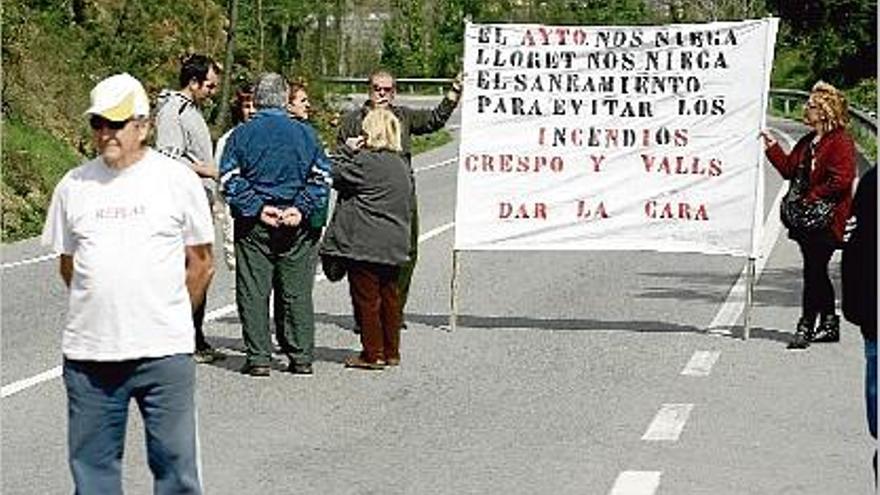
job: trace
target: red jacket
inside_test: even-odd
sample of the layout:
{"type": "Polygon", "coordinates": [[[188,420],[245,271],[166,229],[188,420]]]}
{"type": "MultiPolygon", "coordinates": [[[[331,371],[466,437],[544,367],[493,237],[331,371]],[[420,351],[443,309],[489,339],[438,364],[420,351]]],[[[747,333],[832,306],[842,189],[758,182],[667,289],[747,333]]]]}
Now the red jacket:
{"type": "MultiPolygon", "coordinates": [[[[816,147],[815,156],[815,165],[809,177],[809,187],[805,200],[810,201],[822,198],[835,203],[831,229],[837,241],[842,241],[846,221],[850,214],[852,200],[851,191],[856,172],[855,147],[853,140],[841,127],[823,136],[816,147]]],[[[767,149],[766,156],[785,179],[792,179],[816,133],[810,132],[799,140],[789,154],[785,153],[778,143],[767,149]]]]}

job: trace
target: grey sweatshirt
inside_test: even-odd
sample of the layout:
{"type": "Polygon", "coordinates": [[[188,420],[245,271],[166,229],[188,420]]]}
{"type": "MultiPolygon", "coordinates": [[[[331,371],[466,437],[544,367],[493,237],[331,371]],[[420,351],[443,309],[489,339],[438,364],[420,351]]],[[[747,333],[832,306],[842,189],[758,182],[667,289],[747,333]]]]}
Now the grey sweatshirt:
{"type": "MultiPolygon", "coordinates": [[[[165,89],[157,97],[155,118],[156,132],[156,149],[161,152],[178,160],[187,165],[192,164],[187,155],[209,164],[214,164],[213,148],[210,131],[202,114],[194,102],[181,92],[165,89]]],[[[203,183],[208,190],[213,189],[213,179],[203,179],[203,183]]]]}

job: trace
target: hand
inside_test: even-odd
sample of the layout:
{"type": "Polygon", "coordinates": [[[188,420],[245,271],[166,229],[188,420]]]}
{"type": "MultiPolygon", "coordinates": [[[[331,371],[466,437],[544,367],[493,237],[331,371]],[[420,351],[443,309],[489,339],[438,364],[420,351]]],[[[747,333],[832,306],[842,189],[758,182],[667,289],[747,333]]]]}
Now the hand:
{"type": "Polygon", "coordinates": [[[273,227],[278,227],[280,221],[282,216],[282,210],[274,206],[267,206],[269,205],[263,207],[260,216],[260,220],[266,224],[273,227]]]}
{"type": "Polygon", "coordinates": [[[460,100],[463,87],[463,72],[459,71],[452,83],[446,97],[450,100],[454,102],[458,102],[460,100]]]}
{"type": "Polygon", "coordinates": [[[857,226],[857,219],[854,215],[846,221],[843,242],[849,242],[849,240],[855,230],[857,226]]]}
{"type": "Polygon", "coordinates": [[[767,149],[777,144],[777,142],[767,130],[761,130],[760,134],[764,141],[765,149],[767,149]]]}
{"type": "Polygon", "coordinates": [[[200,177],[206,178],[210,178],[215,180],[219,180],[219,172],[217,168],[212,164],[196,160],[192,162],[191,167],[200,177]]]}
{"type": "Polygon", "coordinates": [[[463,86],[463,71],[460,70],[457,74],[452,83],[452,89],[457,92],[461,93],[463,86]]]}
{"type": "Polygon", "coordinates": [[[349,147],[354,150],[358,150],[365,146],[366,140],[365,136],[359,136],[346,139],[345,144],[349,147]]]}
{"type": "Polygon", "coordinates": [[[302,221],[302,214],[298,208],[292,206],[282,210],[279,223],[286,226],[295,227],[299,225],[302,221]]]}

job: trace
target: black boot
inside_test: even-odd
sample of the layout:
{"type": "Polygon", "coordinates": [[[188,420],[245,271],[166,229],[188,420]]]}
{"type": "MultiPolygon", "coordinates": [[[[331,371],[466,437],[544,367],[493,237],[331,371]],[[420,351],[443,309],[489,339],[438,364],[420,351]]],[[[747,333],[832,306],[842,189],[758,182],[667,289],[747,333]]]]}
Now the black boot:
{"type": "Polygon", "coordinates": [[[812,339],[812,342],[823,343],[832,343],[839,342],[840,338],[839,330],[840,322],[839,316],[835,314],[830,314],[826,315],[823,315],[812,339]]]}
{"type": "Polygon", "coordinates": [[[814,321],[810,319],[802,317],[798,321],[795,334],[787,347],[789,349],[806,349],[813,338],[813,329],[814,321]]]}

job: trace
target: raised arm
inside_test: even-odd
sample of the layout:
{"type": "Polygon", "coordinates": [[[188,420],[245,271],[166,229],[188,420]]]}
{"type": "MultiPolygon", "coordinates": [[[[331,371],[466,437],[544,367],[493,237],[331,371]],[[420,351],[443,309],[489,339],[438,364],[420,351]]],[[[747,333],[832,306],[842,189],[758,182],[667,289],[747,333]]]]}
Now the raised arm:
{"type": "Polygon", "coordinates": [[[462,86],[461,79],[462,75],[460,73],[453,82],[442,101],[433,110],[420,110],[408,109],[410,121],[410,132],[415,135],[431,133],[442,128],[448,120],[458,104],[461,97],[462,86]]]}

